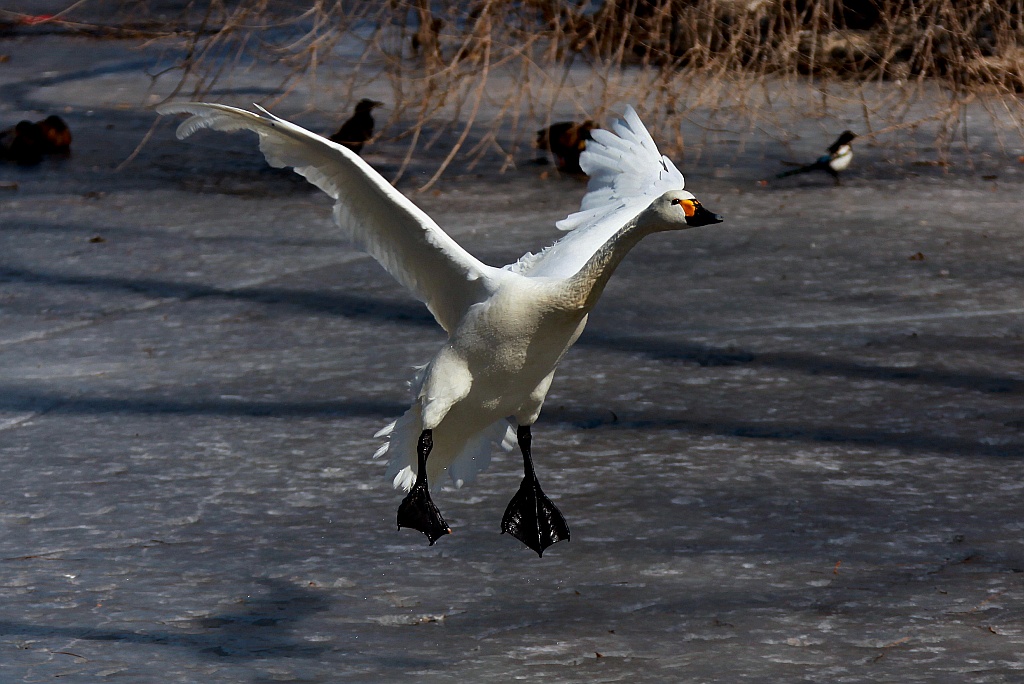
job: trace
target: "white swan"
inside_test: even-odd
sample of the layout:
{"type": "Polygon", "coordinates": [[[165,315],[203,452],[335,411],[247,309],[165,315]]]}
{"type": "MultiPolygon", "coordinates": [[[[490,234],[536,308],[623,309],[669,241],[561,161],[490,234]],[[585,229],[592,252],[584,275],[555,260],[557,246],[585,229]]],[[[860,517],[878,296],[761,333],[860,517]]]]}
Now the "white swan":
{"type": "Polygon", "coordinates": [[[428,216],[350,150],[260,109],[263,115],[218,104],[188,103],[160,106],[160,114],[185,113],[192,115],[178,127],[177,136],[182,139],[202,128],[230,131],[245,129],[258,133],[260,147],[271,166],[289,166],[336,200],[333,218],[355,241],[425,304],[449,336],[448,341],[416,375],[412,385],[416,398],[408,412],[377,434],[389,438],[376,455],[389,454],[388,474],[396,486],[409,491],[398,510],[398,526],[421,530],[432,544],[450,530],[430,498],[427,484],[446,469],[458,487],[487,467],[494,444],[510,450],[517,441],[524,457],[524,480],[503,516],[502,527],[540,555],[550,545],[570,535],[561,513],[539,488],[530,453],[530,427],[537,419],[559,361],[583,331],[587,317],[621,258],[643,237],[650,233],[720,223],[721,217],[708,211],[683,187],[684,179],[669,158],[662,156],[632,107],[608,130],[595,130],[580,163],[591,179],[580,210],[556,224],[571,233],[536,255],[530,254],[503,268],[488,267],[463,249],[428,216]]]}

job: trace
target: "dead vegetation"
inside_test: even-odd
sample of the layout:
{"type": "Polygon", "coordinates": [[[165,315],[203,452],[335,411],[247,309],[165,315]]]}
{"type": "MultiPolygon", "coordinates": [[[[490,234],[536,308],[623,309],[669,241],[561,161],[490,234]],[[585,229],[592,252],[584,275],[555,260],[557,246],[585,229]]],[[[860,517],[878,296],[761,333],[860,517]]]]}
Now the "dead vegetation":
{"type": "Polygon", "coordinates": [[[922,133],[934,137],[936,155],[942,160],[955,148],[970,151],[966,130],[966,108],[977,103],[1006,129],[1022,131],[1024,81],[1023,0],[990,0],[970,3],[939,0],[504,0],[348,2],[344,1],[198,0],[181,5],[152,2],[118,4],[116,14],[125,26],[146,26],[146,42],[166,47],[167,67],[162,76],[177,79],[173,96],[207,97],[224,78],[258,61],[274,64],[281,77],[269,87],[267,103],[307,96],[309,108],[340,112],[365,95],[389,101],[383,136],[408,142],[407,162],[415,151],[444,143],[438,174],[456,157],[472,163],[497,157],[504,168],[513,163],[517,150],[530,145],[537,129],[563,118],[602,120],[625,101],[634,103],[670,152],[684,152],[683,128],[688,129],[686,154],[696,154],[718,135],[742,140],[754,133],[783,140],[791,135],[783,121],[855,112],[862,135],[922,133]]]}

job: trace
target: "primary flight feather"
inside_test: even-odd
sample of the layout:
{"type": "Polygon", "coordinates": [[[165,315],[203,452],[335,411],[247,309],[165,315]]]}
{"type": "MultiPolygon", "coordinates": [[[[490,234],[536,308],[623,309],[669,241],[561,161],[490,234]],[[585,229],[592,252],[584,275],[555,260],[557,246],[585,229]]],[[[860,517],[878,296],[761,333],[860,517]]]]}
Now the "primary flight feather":
{"type": "Polygon", "coordinates": [[[425,304],[449,336],[446,343],[413,379],[414,402],[406,413],[377,434],[388,439],[376,456],[388,455],[388,473],[398,488],[409,490],[398,511],[398,526],[421,530],[432,543],[450,530],[430,497],[428,484],[447,470],[456,487],[470,481],[488,465],[493,448],[520,447],[524,460],[524,479],[504,514],[501,527],[541,555],[549,545],[570,537],[564,517],[539,487],[531,455],[531,426],[537,419],[558,363],[583,330],[587,317],[619,262],[640,239],[650,233],[720,223],[721,217],[706,210],[683,186],[683,178],[672,162],[661,153],[631,106],[609,131],[596,129],[579,162],[591,179],[580,210],[557,224],[569,233],[550,247],[502,268],[490,267],[473,257],[351,150],[262,110],[262,115],[219,104],[187,103],[162,106],[158,112],[191,114],[177,129],[181,139],[204,127],[228,132],[244,129],[258,133],[261,148],[271,166],[288,166],[335,199],[334,218],[350,237],[425,304]]]}

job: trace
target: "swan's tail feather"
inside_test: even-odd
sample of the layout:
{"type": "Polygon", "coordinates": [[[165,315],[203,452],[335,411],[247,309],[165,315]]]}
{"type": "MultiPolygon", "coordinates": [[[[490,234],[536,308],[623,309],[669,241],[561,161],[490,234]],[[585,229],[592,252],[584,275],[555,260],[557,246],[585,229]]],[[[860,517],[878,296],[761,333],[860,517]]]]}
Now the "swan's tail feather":
{"type": "MultiPolygon", "coordinates": [[[[475,480],[477,474],[488,468],[495,445],[508,452],[516,445],[515,429],[505,420],[500,420],[467,438],[454,439],[444,432],[435,432],[432,451],[428,459],[428,479],[436,485],[443,471],[447,469],[451,482],[458,488],[475,480]]],[[[418,459],[416,449],[422,429],[421,407],[416,403],[398,419],[378,432],[376,436],[385,436],[389,439],[377,449],[374,458],[389,455],[386,477],[392,479],[395,488],[409,492],[415,482],[418,459]]]]}
{"type": "Polygon", "coordinates": [[[484,471],[489,465],[495,444],[505,451],[509,451],[515,443],[515,429],[505,420],[500,420],[478,433],[467,441],[466,444],[448,467],[449,475],[456,488],[460,488],[464,485],[474,481],[477,474],[484,471]]]}
{"type": "Polygon", "coordinates": [[[378,438],[388,436],[392,433],[396,425],[397,421],[393,421],[382,428],[374,434],[374,438],[378,438]]]}

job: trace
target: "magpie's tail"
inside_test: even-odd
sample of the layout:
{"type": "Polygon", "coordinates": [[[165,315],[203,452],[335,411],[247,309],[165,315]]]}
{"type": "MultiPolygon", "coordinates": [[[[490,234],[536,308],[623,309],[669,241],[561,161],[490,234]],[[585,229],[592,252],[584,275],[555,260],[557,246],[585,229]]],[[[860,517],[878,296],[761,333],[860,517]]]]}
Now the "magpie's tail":
{"type": "Polygon", "coordinates": [[[783,178],[803,173],[806,173],[816,169],[816,165],[812,164],[810,165],[806,165],[777,174],[776,178],[783,178]]]}

